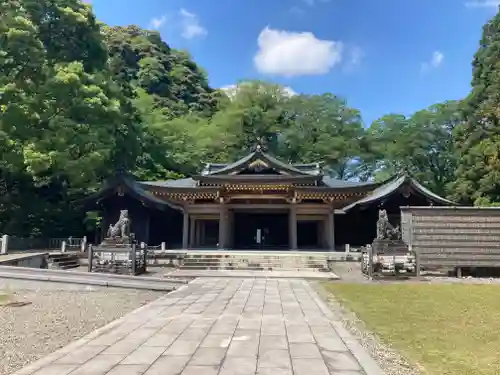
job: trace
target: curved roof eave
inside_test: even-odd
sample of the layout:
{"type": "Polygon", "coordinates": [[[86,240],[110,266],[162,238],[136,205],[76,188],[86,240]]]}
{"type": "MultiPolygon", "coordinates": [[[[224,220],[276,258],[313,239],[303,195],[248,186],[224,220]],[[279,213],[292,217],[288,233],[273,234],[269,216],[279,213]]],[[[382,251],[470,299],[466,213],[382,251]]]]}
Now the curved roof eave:
{"type": "Polygon", "coordinates": [[[124,188],[126,192],[138,199],[143,199],[152,204],[157,208],[161,210],[165,209],[167,207],[180,211],[185,210],[182,206],[166,200],[156,198],[156,197],[140,186],[141,185],[131,178],[118,176],[120,177],[115,177],[105,182],[103,187],[99,191],[92,194],[77,201],[76,203],[80,203],[85,204],[86,202],[97,201],[110,195],[120,187],[124,188]]]}
{"type": "Polygon", "coordinates": [[[405,173],[404,175],[394,176],[387,180],[387,183],[382,184],[369,195],[355,202],[354,202],[343,208],[343,210],[347,212],[355,207],[372,203],[385,198],[397,191],[403,184],[407,183],[422,195],[429,197],[433,200],[446,205],[454,205],[457,204],[436,194],[426,188],[417,181],[405,173]]]}

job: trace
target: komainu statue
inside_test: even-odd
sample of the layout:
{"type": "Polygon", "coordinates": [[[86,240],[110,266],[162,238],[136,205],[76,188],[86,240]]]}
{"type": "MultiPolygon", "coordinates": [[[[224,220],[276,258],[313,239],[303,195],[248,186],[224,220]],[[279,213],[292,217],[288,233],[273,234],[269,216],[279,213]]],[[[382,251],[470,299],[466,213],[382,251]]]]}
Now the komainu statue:
{"type": "Polygon", "coordinates": [[[389,222],[386,210],[381,209],[379,212],[379,218],[377,222],[377,235],[376,240],[401,240],[401,234],[399,226],[393,227],[389,222]]]}
{"type": "Polygon", "coordinates": [[[130,220],[128,216],[128,210],[121,210],[119,220],[114,225],[110,225],[108,230],[107,237],[110,238],[115,238],[117,237],[126,238],[130,236],[130,220]]]}

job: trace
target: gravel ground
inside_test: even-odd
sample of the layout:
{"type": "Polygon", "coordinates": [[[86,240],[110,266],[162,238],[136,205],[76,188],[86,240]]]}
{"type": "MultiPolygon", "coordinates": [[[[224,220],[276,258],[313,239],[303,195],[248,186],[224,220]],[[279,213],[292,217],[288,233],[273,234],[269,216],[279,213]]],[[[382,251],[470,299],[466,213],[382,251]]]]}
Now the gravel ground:
{"type": "Polygon", "coordinates": [[[362,321],[357,318],[355,314],[341,306],[335,298],[325,291],[323,287],[318,282],[311,285],[313,285],[321,296],[327,301],[330,308],[341,320],[343,324],[353,335],[365,349],[378,363],[386,375],[421,375],[419,369],[412,365],[403,357],[397,352],[388,346],[383,344],[373,333],[368,330],[362,321]]]}
{"type": "Polygon", "coordinates": [[[157,298],[164,293],[114,288],[92,287],[70,284],[2,279],[0,283],[0,292],[11,296],[14,301],[31,303],[21,307],[0,307],[0,375],[7,375],[40,358],[82,337],[96,329],[157,298]]]}

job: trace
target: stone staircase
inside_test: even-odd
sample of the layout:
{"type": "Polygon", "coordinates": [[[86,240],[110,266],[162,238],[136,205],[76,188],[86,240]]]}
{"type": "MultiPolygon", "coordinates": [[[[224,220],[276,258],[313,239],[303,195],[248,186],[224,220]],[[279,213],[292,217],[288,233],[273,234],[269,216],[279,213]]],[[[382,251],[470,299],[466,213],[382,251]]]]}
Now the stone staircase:
{"type": "Polygon", "coordinates": [[[179,268],[185,270],[252,270],[269,271],[273,270],[286,271],[310,271],[329,272],[328,261],[332,257],[327,253],[309,253],[305,252],[301,253],[269,252],[241,252],[236,251],[232,252],[187,252],[179,268]]]}
{"type": "Polygon", "coordinates": [[[79,257],[76,253],[55,253],[53,254],[49,254],[48,259],[49,257],[49,268],[54,269],[59,269],[64,270],[69,269],[76,268],[80,266],[79,257]]]}

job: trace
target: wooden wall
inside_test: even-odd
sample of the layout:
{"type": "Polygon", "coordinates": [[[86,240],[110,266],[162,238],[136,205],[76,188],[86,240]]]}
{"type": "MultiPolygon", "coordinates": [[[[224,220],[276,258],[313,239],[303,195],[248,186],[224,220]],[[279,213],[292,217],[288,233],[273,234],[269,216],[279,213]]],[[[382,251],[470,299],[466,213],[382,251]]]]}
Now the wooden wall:
{"type": "Polygon", "coordinates": [[[500,267],[500,208],[452,207],[401,207],[402,216],[403,238],[417,255],[417,260],[423,267],[500,267]]]}

